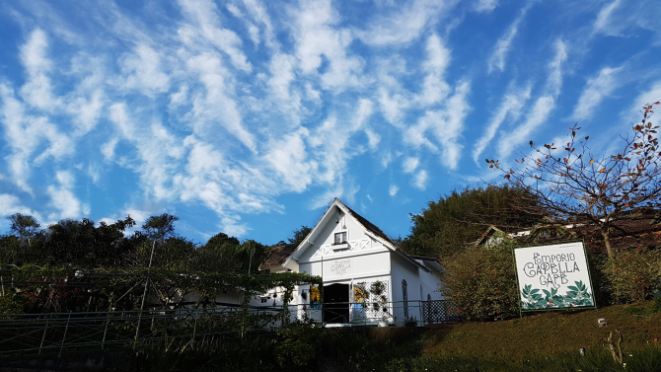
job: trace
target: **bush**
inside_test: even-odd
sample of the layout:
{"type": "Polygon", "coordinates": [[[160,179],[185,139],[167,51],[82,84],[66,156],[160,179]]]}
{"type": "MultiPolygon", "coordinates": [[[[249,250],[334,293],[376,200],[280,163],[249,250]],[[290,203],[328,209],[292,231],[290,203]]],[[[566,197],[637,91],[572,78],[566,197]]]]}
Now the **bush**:
{"type": "Polygon", "coordinates": [[[279,328],[277,334],[278,338],[278,342],[275,348],[276,359],[279,366],[288,371],[300,369],[307,366],[312,361],[316,359],[321,341],[321,329],[315,327],[316,325],[313,321],[306,319],[285,324],[279,328]]]}
{"type": "Polygon", "coordinates": [[[606,279],[609,291],[611,295],[611,302],[615,304],[637,302],[651,299],[657,292],[661,290],[661,251],[657,250],[651,250],[639,247],[639,249],[616,252],[613,258],[605,262],[603,268],[603,273],[606,279]]]}
{"type": "Polygon", "coordinates": [[[15,295],[12,293],[4,296],[0,296],[0,314],[23,314],[24,312],[25,303],[27,300],[27,296],[19,295],[15,295]]]}
{"type": "Polygon", "coordinates": [[[444,259],[443,263],[446,269],[442,275],[443,287],[439,290],[446,298],[455,301],[459,307],[459,313],[466,319],[471,320],[502,319],[519,315],[519,300],[511,246],[506,243],[492,247],[469,247],[463,252],[444,259]]]}

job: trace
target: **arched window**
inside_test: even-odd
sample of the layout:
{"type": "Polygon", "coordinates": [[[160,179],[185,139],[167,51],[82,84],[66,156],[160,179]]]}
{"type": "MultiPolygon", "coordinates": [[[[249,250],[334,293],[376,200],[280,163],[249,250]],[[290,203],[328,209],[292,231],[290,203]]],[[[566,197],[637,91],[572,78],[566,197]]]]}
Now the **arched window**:
{"type": "Polygon", "coordinates": [[[408,303],[407,287],[407,283],[405,279],[403,280],[402,281],[402,290],[403,296],[404,312],[404,316],[407,320],[409,318],[408,303]]]}

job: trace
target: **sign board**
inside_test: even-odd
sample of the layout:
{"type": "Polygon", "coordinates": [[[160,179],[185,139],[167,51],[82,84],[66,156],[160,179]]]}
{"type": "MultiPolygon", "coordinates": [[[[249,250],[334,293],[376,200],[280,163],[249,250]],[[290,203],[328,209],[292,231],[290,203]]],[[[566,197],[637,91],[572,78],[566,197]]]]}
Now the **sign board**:
{"type": "Polygon", "coordinates": [[[582,242],[527,247],[514,249],[514,255],[518,280],[521,311],[527,311],[584,307],[594,307],[595,304],[585,249],[582,242]]]}

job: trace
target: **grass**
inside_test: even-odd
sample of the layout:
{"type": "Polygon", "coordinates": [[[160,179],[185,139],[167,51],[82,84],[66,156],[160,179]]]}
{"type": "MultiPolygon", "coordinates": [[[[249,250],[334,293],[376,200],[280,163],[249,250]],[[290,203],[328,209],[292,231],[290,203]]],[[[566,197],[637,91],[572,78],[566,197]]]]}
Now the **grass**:
{"type": "Polygon", "coordinates": [[[602,309],[571,312],[541,313],[507,321],[491,322],[470,322],[439,327],[420,332],[403,329],[377,329],[347,331],[339,345],[361,371],[562,371],[661,371],[661,313],[656,312],[651,302],[632,305],[618,305],[602,309]],[[622,347],[626,369],[614,363],[612,356],[604,347],[604,338],[617,329],[623,333],[622,347]],[[597,322],[598,318],[605,318],[609,326],[600,328],[597,322]],[[580,347],[587,349],[587,356],[582,358],[579,354],[580,347]]]}

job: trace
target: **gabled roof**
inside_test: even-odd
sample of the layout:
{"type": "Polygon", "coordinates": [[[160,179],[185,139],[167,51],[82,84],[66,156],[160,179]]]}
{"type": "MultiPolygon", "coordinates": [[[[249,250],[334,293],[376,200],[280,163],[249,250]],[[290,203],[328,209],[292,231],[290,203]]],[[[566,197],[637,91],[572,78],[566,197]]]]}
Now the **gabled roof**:
{"type": "MultiPolygon", "coordinates": [[[[573,240],[583,240],[588,250],[594,253],[604,253],[606,249],[603,237],[596,226],[584,224],[570,224],[559,226],[541,224],[527,230],[523,230],[509,234],[503,232],[493,226],[489,227],[478,241],[473,244],[477,246],[496,231],[500,231],[506,236],[525,244],[534,243],[543,244],[573,240]],[[562,233],[543,235],[544,230],[554,232],[557,227],[562,233]]],[[[661,225],[656,219],[631,219],[614,221],[611,228],[610,237],[611,247],[616,250],[635,248],[641,246],[652,248],[657,246],[658,238],[661,234],[661,225]]]]}
{"type": "Polygon", "coordinates": [[[394,242],[378,227],[348,207],[336,197],[304,240],[300,243],[296,249],[283,264],[284,266],[293,259],[296,260],[310,245],[314,245],[316,236],[323,226],[328,222],[332,215],[334,208],[337,208],[345,214],[351,217],[371,235],[374,239],[379,241],[388,249],[401,255],[404,259],[429,272],[429,268],[410,257],[396,246],[394,242]]]}
{"type": "Polygon", "coordinates": [[[265,259],[258,268],[259,271],[267,270],[274,267],[282,266],[293,252],[296,248],[296,246],[292,244],[288,244],[275,247],[270,251],[265,259]]]}
{"type": "MultiPolygon", "coordinates": [[[[380,228],[369,221],[345,205],[345,206],[349,212],[358,222],[361,225],[366,229],[375,235],[376,235],[394,245],[394,244],[390,239],[380,228]]],[[[335,199],[338,200],[340,199],[335,199]]]]}
{"type": "Polygon", "coordinates": [[[493,226],[489,226],[487,230],[482,235],[473,245],[478,246],[485,242],[488,238],[496,233],[500,233],[503,237],[509,238],[511,239],[512,237],[510,235],[503,231],[492,225],[493,226]]]}

